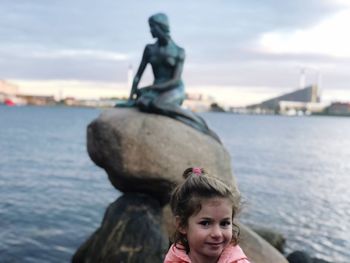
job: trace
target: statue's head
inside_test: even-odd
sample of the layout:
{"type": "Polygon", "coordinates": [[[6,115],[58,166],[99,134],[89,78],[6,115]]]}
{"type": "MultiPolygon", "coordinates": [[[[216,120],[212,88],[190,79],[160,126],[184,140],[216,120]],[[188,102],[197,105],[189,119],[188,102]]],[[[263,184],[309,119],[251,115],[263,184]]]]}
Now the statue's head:
{"type": "Polygon", "coordinates": [[[151,16],[148,21],[151,28],[152,35],[156,37],[158,36],[153,33],[157,33],[156,32],[152,30],[156,27],[160,30],[162,34],[167,35],[169,35],[170,31],[168,16],[163,13],[158,13],[151,16]]]}

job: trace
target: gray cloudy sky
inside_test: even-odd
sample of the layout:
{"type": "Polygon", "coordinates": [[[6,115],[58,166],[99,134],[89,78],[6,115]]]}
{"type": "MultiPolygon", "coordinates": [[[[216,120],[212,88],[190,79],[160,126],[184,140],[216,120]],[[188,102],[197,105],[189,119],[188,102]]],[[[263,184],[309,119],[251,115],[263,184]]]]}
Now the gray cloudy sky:
{"type": "MultiPolygon", "coordinates": [[[[349,94],[350,42],[347,26],[350,22],[350,4],[345,0],[224,0],[220,1],[198,0],[189,1],[179,0],[174,1],[160,0],[141,1],[99,0],[0,0],[2,12],[0,19],[0,79],[6,79],[27,87],[32,87],[27,83],[61,83],[66,82],[83,83],[125,83],[127,78],[127,69],[130,64],[136,71],[145,45],[154,41],[149,33],[147,18],[157,12],[165,12],[169,16],[172,36],[175,42],[186,49],[186,60],[184,74],[184,80],[189,90],[193,87],[211,88],[217,87],[216,91],[237,91],[236,96],[243,90],[261,93],[268,90],[269,94],[288,91],[298,86],[300,67],[306,67],[306,84],[316,82],[318,71],[322,77],[322,88],[329,99],[344,99],[344,94],[349,94]]],[[[151,80],[149,72],[144,81],[151,80]]]]}

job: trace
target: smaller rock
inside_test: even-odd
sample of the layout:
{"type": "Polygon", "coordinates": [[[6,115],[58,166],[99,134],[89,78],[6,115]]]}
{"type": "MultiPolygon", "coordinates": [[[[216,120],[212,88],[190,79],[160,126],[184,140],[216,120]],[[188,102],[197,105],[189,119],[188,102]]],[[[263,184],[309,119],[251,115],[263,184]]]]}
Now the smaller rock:
{"type": "Polygon", "coordinates": [[[331,263],[327,261],[325,261],[325,260],[313,257],[311,258],[307,252],[303,251],[294,251],[287,256],[287,259],[289,263],[331,263]]]}
{"type": "Polygon", "coordinates": [[[295,251],[291,253],[287,256],[287,259],[289,263],[313,263],[312,259],[310,257],[306,252],[302,251],[295,251]]]}
{"type": "Polygon", "coordinates": [[[140,262],[147,262],[162,263],[169,246],[169,241],[164,232],[159,226],[161,225],[161,207],[158,201],[145,194],[131,193],[122,196],[109,206],[106,212],[100,228],[79,248],[73,257],[72,263],[87,263],[91,262],[98,263],[121,262],[135,263],[140,262]]]}
{"type": "Polygon", "coordinates": [[[240,236],[240,245],[245,253],[248,257],[251,262],[262,263],[288,263],[285,257],[265,240],[252,230],[248,227],[240,223],[239,226],[241,231],[240,236]]]}
{"type": "Polygon", "coordinates": [[[316,263],[330,263],[330,262],[325,260],[313,257],[312,259],[313,261],[311,262],[316,263]]]}
{"type": "Polygon", "coordinates": [[[260,236],[264,239],[279,251],[282,253],[284,253],[284,248],[286,241],[286,240],[282,234],[277,232],[277,231],[271,229],[259,227],[252,227],[253,232],[254,231],[260,236]]]}

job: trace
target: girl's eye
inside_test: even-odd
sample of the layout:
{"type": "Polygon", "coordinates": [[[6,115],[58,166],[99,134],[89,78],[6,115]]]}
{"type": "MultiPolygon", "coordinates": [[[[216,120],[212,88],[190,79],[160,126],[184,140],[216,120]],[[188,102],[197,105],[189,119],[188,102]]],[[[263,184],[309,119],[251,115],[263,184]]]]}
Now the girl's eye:
{"type": "Polygon", "coordinates": [[[203,226],[209,226],[210,225],[210,221],[208,220],[203,220],[205,221],[200,221],[199,224],[203,226]]]}
{"type": "Polygon", "coordinates": [[[224,221],[219,224],[223,227],[227,227],[231,225],[231,222],[229,221],[224,221]]]}

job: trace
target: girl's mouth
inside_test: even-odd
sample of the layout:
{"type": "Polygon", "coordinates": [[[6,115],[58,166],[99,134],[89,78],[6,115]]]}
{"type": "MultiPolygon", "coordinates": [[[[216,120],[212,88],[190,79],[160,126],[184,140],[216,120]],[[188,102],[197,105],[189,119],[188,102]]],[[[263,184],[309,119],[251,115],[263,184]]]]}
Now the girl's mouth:
{"type": "Polygon", "coordinates": [[[208,242],[206,243],[210,246],[219,246],[223,244],[223,242],[215,243],[208,242]]]}

